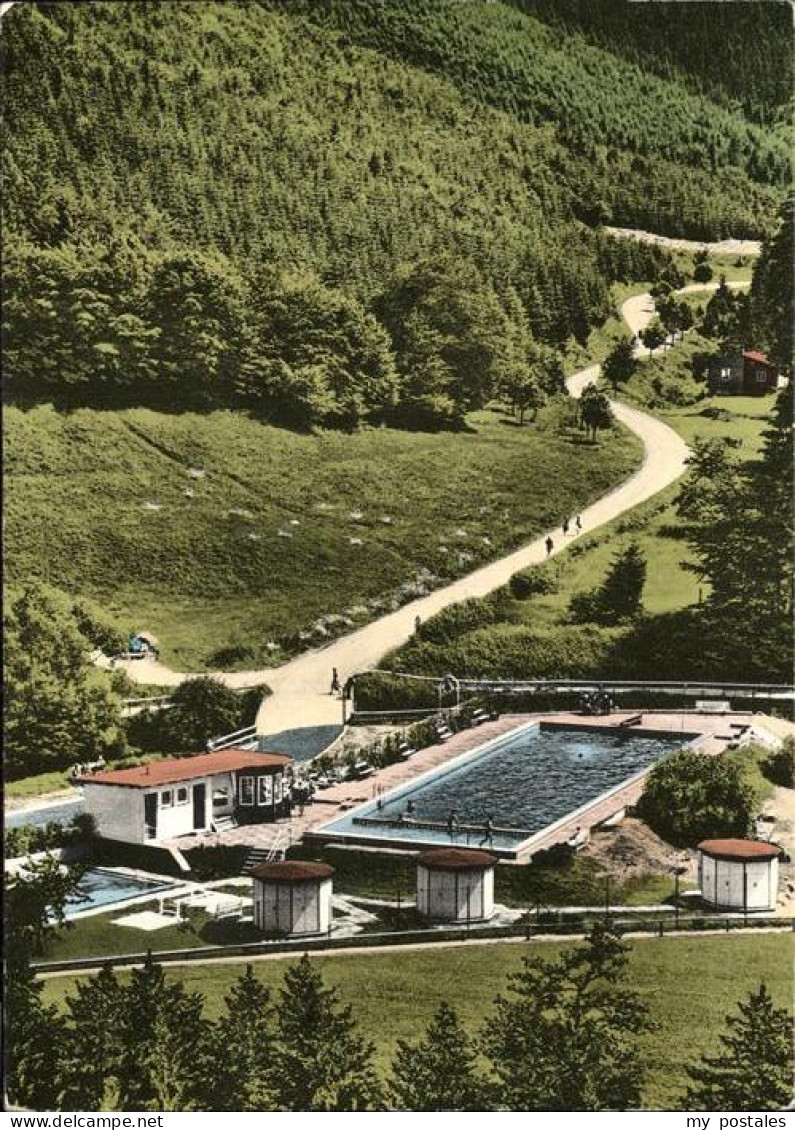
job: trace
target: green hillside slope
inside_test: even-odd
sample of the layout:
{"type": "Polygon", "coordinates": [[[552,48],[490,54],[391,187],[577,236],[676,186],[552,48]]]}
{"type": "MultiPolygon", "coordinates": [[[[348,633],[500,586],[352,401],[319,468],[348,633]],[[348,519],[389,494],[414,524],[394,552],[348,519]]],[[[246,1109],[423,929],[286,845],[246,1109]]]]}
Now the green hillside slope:
{"type": "Polygon", "coordinates": [[[28,411],[6,409],[5,478],[6,581],[10,584],[36,579],[99,602],[123,632],[146,626],[161,638],[164,659],[182,669],[265,664],[323,642],[496,555],[557,521],[559,511],[575,511],[634,468],[640,444],[625,432],[594,447],[565,432],[565,411],[556,405],[543,411],[534,429],[507,426],[498,413],[486,412],[472,418],[477,430],[463,435],[364,430],[352,436],[333,432],[304,437],[229,413],[167,415],[144,410],[104,413],[85,409],[63,416],[44,406],[28,411]]]}

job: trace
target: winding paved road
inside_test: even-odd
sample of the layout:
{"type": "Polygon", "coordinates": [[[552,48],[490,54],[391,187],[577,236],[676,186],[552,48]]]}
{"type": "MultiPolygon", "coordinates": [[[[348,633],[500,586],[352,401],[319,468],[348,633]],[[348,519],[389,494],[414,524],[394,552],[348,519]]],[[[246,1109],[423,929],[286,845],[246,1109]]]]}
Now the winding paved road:
{"type": "MultiPolygon", "coordinates": [[[[350,674],[374,668],[387,653],[406,642],[413,635],[416,616],[425,620],[450,605],[472,597],[482,597],[508,582],[514,573],[545,560],[547,534],[553,537],[556,555],[582,534],[565,536],[559,528],[545,533],[517,550],[317,650],[305,653],[278,667],[246,672],[218,673],[218,677],[230,687],[241,688],[266,681],[274,693],[264,701],[257,718],[258,733],[272,734],[292,728],[340,724],[342,704],[329,693],[332,668],[336,667],[343,682],[350,674]]],[[[618,402],[611,402],[616,418],[642,440],[645,450],[644,462],[633,475],[581,513],[585,535],[662,491],[684,473],[689,450],[684,442],[668,425],[641,411],[618,402]]],[[[133,661],[122,665],[134,681],[173,687],[189,677],[157,662],[133,661]]],[[[629,297],[621,312],[632,333],[638,335],[655,314],[650,294],[629,297]]],[[[597,363],[573,375],[566,383],[570,394],[578,398],[585,386],[599,378],[600,367],[597,363]]],[[[717,284],[688,286],[682,292],[716,290],[717,284]]],[[[737,288],[749,285],[741,282],[728,284],[737,288]]]]}

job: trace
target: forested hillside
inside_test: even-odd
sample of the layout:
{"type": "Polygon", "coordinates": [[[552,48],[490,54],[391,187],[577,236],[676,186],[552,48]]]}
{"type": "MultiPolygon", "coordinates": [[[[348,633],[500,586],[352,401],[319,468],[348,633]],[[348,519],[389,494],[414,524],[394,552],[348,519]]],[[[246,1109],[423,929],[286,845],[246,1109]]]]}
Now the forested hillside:
{"type": "Polygon", "coordinates": [[[521,369],[542,395],[560,387],[555,352],[606,318],[610,283],[618,279],[658,277],[667,262],[660,250],[611,240],[592,226],[605,219],[694,235],[762,233],[772,220],[788,165],[786,146],[733,110],[641,70],[635,64],[503,4],[279,2],[263,3],[30,4],[13,11],[4,24],[6,395],[14,400],[188,408],[243,407],[272,422],[350,427],[367,420],[424,426],[457,426],[521,369]]]}
{"type": "MultiPolygon", "coordinates": [[[[568,153],[558,173],[578,194],[577,210],[588,223],[610,216],[615,223],[701,238],[762,230],[771,219],[775,190],[789,184],[789,152],[786,138],[745,121],[736,104],[730,107],[696,93],[683,75],[673,70],[669,79],[656,76],[654,66],[596,46],[570,28],[548,25],[505,3],[460,3],[455,0],[414,0],[407,4],[376,3],[371,0],[261,0],[274,9],[301,12],[322,26],[342,30],[345,38],[448,79],[470,98],[499,108],[517,121],[540,127],[551,125],[568,153]]],[[[724,39],[719,18],[704,33],[700,2],[679,17],[682,38],[720,57],[724,39]]],[[[636,5],[611,0],[612,25],[622,23],[636,5]]],[[[756,79],[745,77],[755,67],[734,67],[735,87],[752,90],[756,79]]],[[[660,17],[652,16],[648,34],[648,55],[655,54],[660,17]]],[[[745,24],[748,35],[768,29],[768,21],[758,13],[745,24]]],[[[778,58],[785,59],[792,38],[779,28],[778,58]]],[[[703,68],[696,49],[686,56],[699,76],[703,68]]],[[[789,63],[785,62],[776,90],[786,86],[789,63]]],[[[674,35],[662,36],[662,57],[674,35]]],[[[634,16],[634,26],[643,25],[645,12],[634,16]]]]}
{"type": "Polygon", "coordinates": [[[693,89],[729,105],[740,104],[752,120],[768,123],[788,123],[793,81],[792,24],[791,6],[784,0],[766,0],[762,3],[749,3],[745,0],[723,0],[719,2],[691,0],[686,4],[629,4],[616,0],[508,0],[514,7],[544,20],[564,34],[580,31],[595,43],[639,63],[657,74],[684,82],[693,89]]]}

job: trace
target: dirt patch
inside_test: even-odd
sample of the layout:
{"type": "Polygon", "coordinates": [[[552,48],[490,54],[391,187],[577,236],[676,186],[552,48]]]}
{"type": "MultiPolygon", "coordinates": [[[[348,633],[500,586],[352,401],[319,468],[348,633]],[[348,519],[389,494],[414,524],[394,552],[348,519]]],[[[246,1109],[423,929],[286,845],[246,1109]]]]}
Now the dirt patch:
{"type": "Polygon", "coordinates": [[[604,872],[626,879],[649,874],[669,873],[674,867],[686,865],[690,871],[693,867],[693,860],[688,853],[673,847],[658,836],[642,821],[628,817],[616,828],[594,830],[587,845],[580,854],[582,858],[592,861],[604,872]]]}

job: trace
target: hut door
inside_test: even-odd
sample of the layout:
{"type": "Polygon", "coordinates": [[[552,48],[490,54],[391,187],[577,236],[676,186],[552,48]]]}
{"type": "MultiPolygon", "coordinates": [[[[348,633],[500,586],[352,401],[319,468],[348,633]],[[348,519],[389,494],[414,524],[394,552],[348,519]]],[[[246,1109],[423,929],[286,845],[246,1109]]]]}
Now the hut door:
{"type": "Polygon", "coordinates": [[[206,783],[194,785],[193,790],[193,830],[204,829],[206,824],[206,818],[205,814],[206,804],[206,783]]]}
{"type": "Polygon", "coordinates": [[[158,795],[154,792],[144,794],[145,837],[148,839],[154,839],[157,835],[157,823],[158,795]]]}

